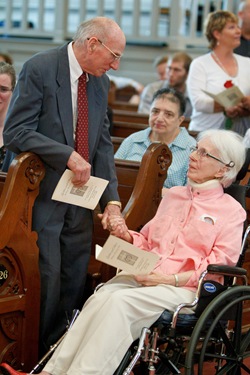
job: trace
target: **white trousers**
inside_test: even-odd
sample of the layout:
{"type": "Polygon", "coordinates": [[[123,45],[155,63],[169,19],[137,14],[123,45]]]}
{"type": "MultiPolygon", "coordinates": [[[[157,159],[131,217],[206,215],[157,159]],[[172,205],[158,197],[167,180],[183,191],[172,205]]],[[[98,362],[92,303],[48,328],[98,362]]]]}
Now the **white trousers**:
{"type": "MultiPolygon", "coordinates": [[[[158,318],[164,310],[174,311],[175,307],[180,303],[193,301],[194,297],[194,293],[186,289],[162,284],[157,286],[143,287],[137,283],[131,275],[121,272],[99,289],[99,291],[89,298],[83,308],[81,313],[63,341],[57,349],[50,360],[43,369],[53,375],[112,375],[120,364],[126,352],[134,340],[138,338],[143,327],[150,327],[158,318]]],[[[192,310],[186,309],[185,313],[192,313],[192,310]]]]}

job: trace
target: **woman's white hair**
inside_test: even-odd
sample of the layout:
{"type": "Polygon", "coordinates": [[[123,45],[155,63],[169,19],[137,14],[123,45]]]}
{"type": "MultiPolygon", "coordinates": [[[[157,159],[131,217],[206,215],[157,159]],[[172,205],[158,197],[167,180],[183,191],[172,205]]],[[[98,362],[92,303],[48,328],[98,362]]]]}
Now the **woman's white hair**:
{"type": "Polygon", "coordinates": [[[235,162],[233,167],[228,167],[224,175],[220,180],[223,187],[227,187],[232,184],[233,181],[235,181],[237,175],[244,163],[246,156],[246,149],[243,142],[243,138],[239,134],[232,131],[219,129],[212,129],[199,133],[197,140],[198,141],[207,137],[218,151],[219,157],[226,165],[231,161],[235,162]]]}

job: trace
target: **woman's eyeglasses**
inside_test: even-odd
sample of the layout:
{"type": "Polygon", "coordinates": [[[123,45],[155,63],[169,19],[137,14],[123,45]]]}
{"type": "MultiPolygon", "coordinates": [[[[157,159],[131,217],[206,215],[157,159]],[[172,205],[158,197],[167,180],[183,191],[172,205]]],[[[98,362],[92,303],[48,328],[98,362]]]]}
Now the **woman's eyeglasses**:
{"type": "Polygon", "coordinates": [[[13,90],[12,89],[5,86],[1,86],[0,84],[0,93],[4,94],[9,92],[13,90]]]}
{"type": "Polygon", "coordinates": [[[207,152],[204,148],[198,148],[198,146],[194,146],[190,148],[191,153],[192,152],[196,152],[199,157],[208,157],[213,158],[213,159],[218,161],[228,167],[233,168],[235,165],[236,164],[232,161],[231,161],[228,163],[223,162],[223,161],[207,152]]]}

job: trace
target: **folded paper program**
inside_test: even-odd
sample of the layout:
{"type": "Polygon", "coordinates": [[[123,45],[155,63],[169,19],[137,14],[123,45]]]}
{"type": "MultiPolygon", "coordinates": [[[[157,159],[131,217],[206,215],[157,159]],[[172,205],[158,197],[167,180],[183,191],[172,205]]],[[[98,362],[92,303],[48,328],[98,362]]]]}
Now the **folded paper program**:
{"type": "Polygon", "coordinates": [[[244,96],[243,94],[237,86],[234,85],[229,88],[226,89],[220,93],[216,95],[204,90],[202,91],[211,97],[218,103],[224,107],[227,108],[237,105],[241,100],[244,96]]]}

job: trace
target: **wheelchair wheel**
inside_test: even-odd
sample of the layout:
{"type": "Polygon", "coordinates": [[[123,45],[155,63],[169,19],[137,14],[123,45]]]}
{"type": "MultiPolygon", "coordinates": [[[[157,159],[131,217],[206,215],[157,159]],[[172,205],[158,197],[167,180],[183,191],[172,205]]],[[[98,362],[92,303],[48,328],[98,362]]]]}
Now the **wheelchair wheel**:
{"type": "Polygon", "coordinates": [[[133,347],[131,344],[131,346],[126,353],[122,361],[119,366],[116,370],[114,374],[112,375],[122,375],[124,372],[130,361],[131,356],[133,353],[133,347]]]}
{"type": "Polygon", "coordinates": [[[185,363],[185,375],[201,375],[205,373],[205,369],[209,367],[209,374],[225,375],[223,374],[231,375],[250,374],[250,334],[249,323],[246,330],[242,329],[243,309],[246,304],[250,304],[250,286],[233,286],[215,298],[207,307],[201,315],[195,327],[191,336],[187,351],[185,363]],[[212,320],[208,329],[205,328],[207,320],[212,320]]]}

